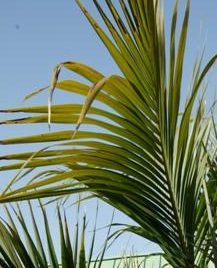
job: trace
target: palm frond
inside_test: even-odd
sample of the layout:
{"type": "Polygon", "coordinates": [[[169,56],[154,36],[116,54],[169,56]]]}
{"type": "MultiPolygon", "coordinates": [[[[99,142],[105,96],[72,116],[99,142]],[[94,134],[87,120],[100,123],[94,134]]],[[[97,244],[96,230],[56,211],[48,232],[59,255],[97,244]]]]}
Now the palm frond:
{"type": "Polygon", "coordinates": [[[108,234],[105,238],[105,244],[98,257],[95,257],[93,253],[96,249],[95,241],[97,232],[96,223],[97,218],[95,219],[94,228],[92,232],[92,243],[88,247],[85,240],[87,229],[87,225],[86,216],[84,216],[82,221],[80,221],[80,212],[78,208],[76,218],[77,218],[77,222],[70,221],[70,225],[65,212],[58,206],[57,209],[57,221],[59,224],[59,233],[60,251],[57,245],[58,239],[58,228],[53,221],[48,220],[47,211],[47,207],[40,202],[38,207],[28,201],[29,213],[23,212],[23,206],[18,205],[18,203],[13,206],[5,206],[6,213],[6,217],[0,220],[1,231],[0,232],[0,263],[1,267],[14,267],[25,268],[30,267],[34,268],[38,267],[43,268],[53,267],[58,268],[60,267],[65,268],[73,267],[74,268],[93,267],[100,268],[105,257],[105,253],[108,247],[107,245],[108,241],[112,242],[109,237],[112,228],[108,228],[108,234]],[[28,223],[32,221],[32,226],[28,223]],[[89,255],[87,259],[87,254],[89,255]]]}
{"type": "Polygon", "coordinates": [[[0,112],[20,113],[37,113],[33,116],[2,121],[0,124],[64,123],[73,125],[73,129],[36,135],[3,139],[1,145],[51,142],[51,146],[37,152],[16,153],[8,155],[3,155],[0,159],[16,161],[11,164],[1,165],[0,170],[23,169],[33,169],[36,173],[30,181],[20,186],[20,180],[16,177],[10,187],[5,190],[0,197],[1,202],[15,201],[25,199],[63,195],[89,191],[132,218],[140,227],[131,226],[130,230],[160,245],[169,263],[174,267],[193,267],[207,264],[211,260],[217,265],[215,259],[213,228],[210,224],[208,207],[204,194],[206,188],[212,206],[215,199],[211,191],[209,175],[214,173],[209,171],[214,155],[209,150],[211,136],[213,132],[212,118],[205,116],[204,96],[198,102],[198,95],[204,79],[216,60],[215,54],[202,69],[202,59],[193,69],[192,86],[181,111],[181,98],[184,62],[187,38],[190,7],[190,1],[187,2],[180,32],[177,32],[178,8],[178,0],[175,4],[172,19],[169,42],[166,43],[163,12],[161,1],[139,0],[119,0],[119,8],[110,0],[105,1],[108,11],[106,12],[98,0],[93,1],[110,35],[106,34],[102,27],[98,24],[80,1],[75,0],[119,67],[122,75],[111,75],[107,77],[90,67],[80,63],[67,61],[58,65],[80,75],[93,85],[73,80],[57,81],[57,75],[52,85],[61,90],[87,96],[84,104],[49,105],[48,109],[44,106],[10,109],[0,112]],[[62,166],[62,170],[53,171],[43,176],[37,167],[62,166]],[[86,130],[78,129],[82,123],[86,130]],[[169,45],[169,56],[165,51],[169,45]],[[89,124],[94,130],[88,130],[89,124]]]}

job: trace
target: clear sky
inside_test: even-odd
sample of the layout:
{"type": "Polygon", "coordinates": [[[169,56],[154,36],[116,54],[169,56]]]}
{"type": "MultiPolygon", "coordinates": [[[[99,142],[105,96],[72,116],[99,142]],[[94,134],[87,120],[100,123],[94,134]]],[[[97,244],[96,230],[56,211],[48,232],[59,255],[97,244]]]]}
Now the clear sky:
{"type": "MultiPolygon", "coordinates": [[[[36,89],[48,85],[51,76],[51,72],[54,65],[60,62],[67,61],[77,61],[85,63],[94,67],[106,75],[119,72],[107,51],[97,38],[96,35],[73,0],[6,0],[1,0],[0,17],[0,34],[1,38],[0,45],[0,109],[23,105],[23,98],[36,89]]],[[[213,0],[191,0],[191,15],[188,41],[186,63],[186,82],[191,74],[192,61],[198,48],[206,47],[205,58],[217,52],[217,1],[213,0]]],[[[26,106],[39,103],[47,104],[47,94],[42,95],[26,102],[26,106]]],[[[135,239],[135,247],[142,253],[153,249],[148,242],[143,244],[135,239]]],[[[216,90],[216,71],[212,74],[210,84],[208,90],[210,99],[216,90]]],[[[12,128],[0,126],[0,139],[5,137],[14,135],[12,128]]],[[[166,15],[170,15],[174,1],[172,0],[165,0],[165,7],[166,15]]],[[[63,94],[54,93],[54,103],[67,101],[63,94]]],[[[83,0],[83,2],[97,18],[96,12],[90,0],[83,0]]],[[[25,128],[17,130],[16,134],[24,134],[25,128]]],[[[1,147],[0,154],[4,154],[8,149],[1,147]]],[[[185,0],[179,0],[182,9],[186,2],[185,0]]],[[[168,16],[166,26],[170,21],[172,17],[168,16]]],[[[116,254],[116,248],[111,254],[116,254]]],[[[69,79],[71,74],[67,73],[69,79]]]]}

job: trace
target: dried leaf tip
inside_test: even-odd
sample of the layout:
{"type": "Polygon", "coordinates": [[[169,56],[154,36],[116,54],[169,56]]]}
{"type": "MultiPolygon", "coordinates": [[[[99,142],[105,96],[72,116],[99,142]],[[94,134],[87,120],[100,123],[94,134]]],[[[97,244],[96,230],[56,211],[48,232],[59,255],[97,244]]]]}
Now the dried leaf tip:
{"type": "Polygon", "coordinates": [[[111,74],[110,76],[104,77],[98,81],[90,88],[86,97],[86,99],[84,103],[79,117],[77,123],[75,130],[74,130],[72,135],[72,139],[74,139],[77,132],[85,117],[93,102],[98,94],[103,88],[106,83],[110,80],[111,80],[113,76],[111,74]]]}
{"type": "Polygon", "coordinates": [[[54,91],[58,80],[59,74],[63,65],[65,64],[61,63],[59,64],[58,64],[54,67],[52,72],[52,76],[49,88],[50,90],[48,102],[48,126],[50,130],[51,118],[51,108],[53,93],[54,91]]]}

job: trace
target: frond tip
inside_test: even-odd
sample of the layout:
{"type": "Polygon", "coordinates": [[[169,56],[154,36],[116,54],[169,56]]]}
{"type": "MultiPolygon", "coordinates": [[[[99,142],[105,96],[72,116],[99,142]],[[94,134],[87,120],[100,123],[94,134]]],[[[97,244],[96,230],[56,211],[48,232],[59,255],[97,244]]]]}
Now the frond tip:
{"type": "Polygon", "coordinates": [[[50,93],[49,91],[48,108],[48,126],[50,130],[51,118],[51,107],[53,95],[55,89],[58,81],[59,74],[61,70],[61,69],[64,65],[64,63],[60,63],[58,64],[54,67],[52,72],[52,76],[49,87],[50,93]]]}
{"type": "Polygon", "coordinates": [[[73,133],[72,138],[73,139],[74,139],[77,132],[79,128],[82,123],[82,122],[91,106],[93,102],[96,98],[97,94],[101,91],[106,83],[111,80],[113,76],[112,75],[110,76],[104,77],[97,82],[92,86],[88,92],[86,99],[82,107],[82,109],[80,115],[76,124],[76,127],[73,133]]]}

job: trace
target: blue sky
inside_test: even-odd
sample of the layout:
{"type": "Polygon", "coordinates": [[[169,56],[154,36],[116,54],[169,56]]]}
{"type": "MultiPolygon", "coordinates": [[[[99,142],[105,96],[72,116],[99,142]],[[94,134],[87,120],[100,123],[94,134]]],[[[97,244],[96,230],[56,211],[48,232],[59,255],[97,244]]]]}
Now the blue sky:
{"type": "MultiPolygon", "coordinates": [[[[0,33],[1,37],[0,48],[0,57],[1,61],[0,66],[0,109],[16,106],[22,106],[24,97],[36,89],[48,85],[50,79],[53,66],[58,63],[64,61],[77,61],[85,63],[94,67],[106,75],[119,72],[117,67],[116,67],[109,54],[97,38],[96,35],[73,0],[21,0],[17,1],[7,0],[1,0],[0,19],[0,33]]],[[[200,48],[206,47],[205,55],[205,59],[217,52],[217,36],[216,32],[217,18],[216,14],[217,6],[217,1],[191,0],[191,13],[186,62],[185,80],[187,84],[191,73],[191,68],[196,51],[200,48]]],[[[216,71],[212,73],[208,90],[208,98],[211,99],[216,89],[216,71]]],[[[30,105],[40,103],[47,104],[47,97],[46,92],[32,100],[27,101],[25,105],[30,105]]],[[[140,253],[152,250],[152,246],[148,243],[134,241],[140,253]]],[[[14,128],[1,126],[0,134],[0,138],[14,135],[14,128]]],[[[170,15],[174,1],[170,0],[165,0],[165,9],[166,15],[170,15]]],[[[62,102],[71,100],[55,91],[54,102],[62,102]]],[[[97,17],[96,12],[90,0],[83,0],[83,2],[94,16],[97,17]]],[[[26,128],[16,129],[16,134],[26,134],[26,128]]],[[[0,147],[1,154],[5,154],[8,148],[0,147]]],[[[186,2],[185,0],[180,0],[181,11],[186,2]]],[[[166,17],[167,26],[170,21],[170,17],[166,17]]],[[[66,73],[68,77],[72,74],[66,73]]],[[[116,253],[115,249],[112,254],[116,253]]],[[[43,130],[47,130],[46,126],[43,130]]],[[[0,121],[2,117],[0,114],[0,121]]]]}
{"type": "MultiPolygon", "coordinates": [[[[40,87],[48,84],[53,66],[60,62],[70,60],[84,62],[92,66],[106,74],[117,73],[118,71],[110,56],[76,5],[74,0],[44,0],[33,1],[23,0],[15,1],[10,0],[2,2],[0,13],[0,30],[1,36],[0,51],[1,67],[0,92],[0,96],[4,101],[1,106],[6,107],[16,105],[22,105],[23,98],[32,91],[40,87]]],[[[191,0],[191,13],[189,37],[189,51],[187,59],[190,63],[185,65],[190,66],[192,63],[191,56],[194,55],[199,45],[206,44],[206,55],[211,55],[215,52],[217,40],[216,31],[216,16],[217,4],[215,1],[191,0]],[[202,24],[202,34],[200,37],[200,30],[202,24]]],[[[85,0],[83,1],[92,13],[97,17],[96,11],[90,1],[85,0]]],[[[174,1],[170,0],[165,3],[166,14],[171,12],[174,1]]],[[[183,7],[186,1],[181,0],[179,5],[183,7]]],[[[166,19],[170,20],[169,15],[166,19]]]]}
{"type": "MultiPolygon", "coordinates": [[[[10,0],[6,1],[2,1],[0,16],[0,24],[1,40],[0,49],[1,67],[0,95],[4,100],[3,107],[22,104],[23,97],[34,89],[47,84],[50,78],[50,73],[52,68],[56,63],[67,60],[78,61],[84,62],[100,70],[106,74],[115,73],[117,69],[106,50],[96,37],[95,32],[93,31],[73,0],[44,0],[32,1],[24,0],[14,1],[10,0]]],[[[207,54],[214,54],[216,47],[216,13],[217,3],[214,1],[192,0],[191,17],[190,23],[192,29],[189,33],[189,37],[190,51],[196,52],[198,41],[203,44],[206,35],[206,42],[207,54]],[[203,25],[203,34],[201,39],[199,39],[199,32],[202,23],[203,25]]],[[[91,12],[96,14],[91,1],[84,1],[91,12]]],[[[172,8],[172,0],[168,0],[165,9],[168,14],[172,8]]],[[[181,6],[187,1],[183,0],[179,2],[181,6]]]]}

